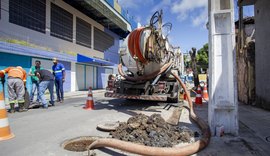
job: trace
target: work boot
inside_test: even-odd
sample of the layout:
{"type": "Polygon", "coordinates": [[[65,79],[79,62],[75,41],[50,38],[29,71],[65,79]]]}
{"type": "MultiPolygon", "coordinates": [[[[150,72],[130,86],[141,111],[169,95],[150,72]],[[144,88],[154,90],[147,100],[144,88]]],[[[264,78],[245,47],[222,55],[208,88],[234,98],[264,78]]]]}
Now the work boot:
{"type": "Polygon", "coordinates": [[[20,103],[18,104],[19,106],[19,110],[17,111],[21,112],[28,111],[24,109],[24,103],[20,103]]]}
{"type": "Polygon", "coordinates": [[[14,103],[10,103],[10,113],[15,113],[15,110],[14,103]]]}

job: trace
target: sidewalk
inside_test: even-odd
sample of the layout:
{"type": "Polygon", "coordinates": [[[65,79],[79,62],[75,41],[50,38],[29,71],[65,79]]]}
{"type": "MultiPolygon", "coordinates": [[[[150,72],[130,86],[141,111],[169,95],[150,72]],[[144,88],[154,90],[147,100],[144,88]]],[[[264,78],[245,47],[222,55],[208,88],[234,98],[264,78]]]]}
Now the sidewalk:
{"type": "MultiPolygon", "coordinates": [[[[198,153],[197,156],[200,155],[225,156],[230,155],[230,156],[234,155],[236,156],[240,155],[251,156],[257,155],[262,156],[268,156],[270,152],[270,111],[265,110],[248,105],[243,104],[239,103],[239,136],[233,136],[227,135],[220,137],[212,136],[210,143],[207,148],[198,153]]],[[[206,121],[207,121],[208,107],[208,103],[205,103],[201,106],[195,106],[195,113],[206,121]]]]}
{"type": "MultiPolygon", "coordinates": [[[[83,96],[87,97],[88,93],[88,91],[75,91],[73,92],[68,92],[64,93],[64,98],[66,99],[71,98],[75,96],[83,96]]],[[[106,90],[104,89],[95,89],[97,90],[92,90],[93,96],[95,95],[93,94],[101,93],[105,93],[106,90]]],[[[49,94],[45,96],[47,97],[48,98],[49,98],[49,94]]]]}
{"type": "MultiPolygon", "coordinates": [[[[85,96],[86,98],[88,94],[88,91],[74,91],[72,92],[65,92],[64,94],[64,98],[67,99],[75,97],[85,96]]],[[[106,90],[104,89],[95,89],[97,90],[92,90],[93,93],[93,96],[95,96],[94,94],[103,93],[105,93],[106,90]]],[[[6,108],[9,109],[10,107],[8,100],[8,99],[6,96],[5,99],[6,108]]],[[[48,100],[50,99],[50,95],[48,91],[45,94],[46,99],[48,100]]],[[[54,93],[55,97],[56,100],[56,93],[54,93]]],[[[36,100],[36,96],[35,94],[35,98],[36,100]]],[[[17,107],[17,103],[15,106],[17,107]]]]}

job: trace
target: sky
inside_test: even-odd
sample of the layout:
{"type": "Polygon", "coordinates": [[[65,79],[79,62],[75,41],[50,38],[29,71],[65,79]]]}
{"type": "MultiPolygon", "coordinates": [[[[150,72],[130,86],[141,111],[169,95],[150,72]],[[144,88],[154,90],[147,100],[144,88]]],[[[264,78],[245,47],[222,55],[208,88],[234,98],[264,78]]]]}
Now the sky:
{"type": "MultiPolygon", "coordinates": [[[[169,41],[172,45],[176,47],[180,46],[181,50],[185,53],[189,51],[192,47],[196,47],[198,49],[202,48],[204,44],[208,42],[208,31],[206,28],[206,24],[208,20],[208,0],[117,0],[121,7],[128,10],[129,15],[134,17],[135,21],[140,23],[142,26],[148,24],[151,17],[156,11],[163,10],[163,23],[170,22],[172,23],[172,29],[168,37],[169,41]]],[[[244,7],[244,16],[252,16],[254,11],[253,7],[244,7]]],[[[239,14],[235,14],[236,17],[239,14]]]]}

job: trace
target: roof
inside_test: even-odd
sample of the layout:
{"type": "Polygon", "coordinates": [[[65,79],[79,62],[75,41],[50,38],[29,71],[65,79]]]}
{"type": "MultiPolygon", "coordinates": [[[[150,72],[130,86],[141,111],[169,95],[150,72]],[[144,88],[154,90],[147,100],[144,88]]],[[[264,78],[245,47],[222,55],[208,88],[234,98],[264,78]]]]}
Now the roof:
{"type": "Polygon", "coordinates": [[[255,4],[257,0],[238,0],[238,6],[243,6],[254,5],[255,4]]]}
{"type": "MultiPolygon", "coordinates": [[[[243,23],[244,25],[255,24],[254,16],[250,17],[247,17],[243,18],[243,23]]],[[[239,20],[237,20],[236,22],[235,20],[235,26],[237,30],[239,26],[239,20]]]]}
{"type": "Polygon", "coordinates": [[[131,30],[130,24],[119,14],[109,5],[105,2],[103,2],[100,0],[63,0],[67,3],[78,10],[102,25],[106,28],[110,30],[115,33],[121,37],[125,38],[127,35],[131,30]]]}

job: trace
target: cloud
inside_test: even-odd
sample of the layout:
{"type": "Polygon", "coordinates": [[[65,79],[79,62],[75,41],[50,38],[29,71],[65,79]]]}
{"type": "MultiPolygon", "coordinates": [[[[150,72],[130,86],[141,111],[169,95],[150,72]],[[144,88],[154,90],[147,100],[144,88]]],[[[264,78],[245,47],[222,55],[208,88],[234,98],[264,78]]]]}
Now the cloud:
{"type": "Polygon", "coordinates": [[[137,9],[142,5],[144,5],[153,4],[153,0],[118,0],[118,2],[123,8],[130,9],[137,9]]]}
{"type": "Polygon", "coordinates": [[[161,0],[161,2],[154,6],[151,11],[152,12],[159,11],[157,10],[163,9],[163,10],[168,8],[171,4],[173,2],[170,0],[161,0]]]}
{"type": "Polygon", "coordinates": [[[177,19],[179,19],[181,21],[189,19],[191,19],[192,25],[197,26],[204,24],[207,19],[208,4],[208,0],[184,0],[180,1],[174,2],[172,7],[171,10],[172,13],[177,14],[177,19]]]}
{"type": "Polygon", "coordinates": [[[202,25],[205,26],[208,20],[208,9],[206,8],[204,8],[199,14],[198,16],[192,17],[192,22],[193,26],[198,26],[202,25]]]}

